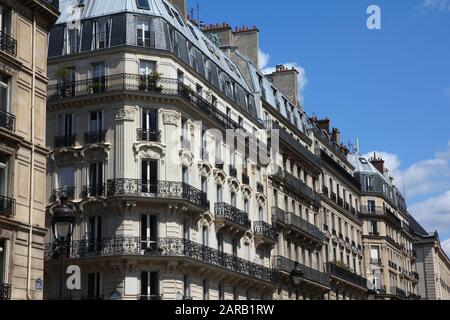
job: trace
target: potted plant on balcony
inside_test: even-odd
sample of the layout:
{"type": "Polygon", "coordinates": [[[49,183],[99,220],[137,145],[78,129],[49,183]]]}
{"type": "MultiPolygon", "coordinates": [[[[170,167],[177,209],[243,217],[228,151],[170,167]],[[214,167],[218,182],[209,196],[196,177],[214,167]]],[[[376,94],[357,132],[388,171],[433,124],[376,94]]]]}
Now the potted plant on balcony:
{"type": "Polygon", "coordinates": [[[62,97],[66,97],[70,96],[71,90],[71,86],[70,80],[72,72],[73,71],[68,68],[62,68],[57,70],[55,75],[57,80],[58,80],[59,90],[62,97]]]}
{"type": "Polygon", "coordinates": [[[163,74],[156,72],[158,71],[153,71],[153,72],[147,75],[140,75],[140,84],[139,89],[143,91],[162,92],[163,88],[159,83],[161,79],[162,75],[163,74]]]}

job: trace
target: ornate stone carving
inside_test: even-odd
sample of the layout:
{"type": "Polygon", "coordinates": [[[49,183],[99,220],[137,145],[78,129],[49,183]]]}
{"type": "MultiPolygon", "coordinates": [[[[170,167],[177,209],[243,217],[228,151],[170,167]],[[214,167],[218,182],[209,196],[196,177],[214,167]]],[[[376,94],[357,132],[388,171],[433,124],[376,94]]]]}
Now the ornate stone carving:
{"type": "Polygon", "coordinates": [[[194,160],[194,156],[192,152],[184,150],[181,150],[180,153],[180,161],[183,166],[190,167],[192,166],[194,160]]]}
{"type": "Polygon", "coordinates": [[[200,176],[208,178],[212,173],[212,167],[209,163],[204,161],[200,161],[199,164],[199,168],[200,176]]]}
{"type": "Polygon", "coordinates": [[[12,237],[12,232],[9,230],[1,229],[0,227],[0,239],[11,239],[12,237]]]}
{"type": "Polygon", "coordinates": [[[230,191],[235,192],[237,192],[239,189],[239,185],[240,187],[238,180],[234,178],[230,177],[229,179],[228,177],[228,183],[230,191]]]}
{"type": "Polygon", "coordinates": [[[14,72],[14,70],[9,66],[5,64],[0,62],[0,72],[6,73],[7,74],[11,76],[13,76],[14,72]]]}
{"type": "Polygon", "coordinates": [[[115,118],[116,121],[134,121],[135,117],[136,109],[132,108],[124,108],[122,109],[121,109],[116,113],[115,118]]]}
{"type": "Polygon", "coordinates": [[[82,150],[81,151],[80,153],[84,161],[91,162],[97,162],[104,161],[109,158],[108,157],[108,152],[107,148],[103,146],[98,145],[96,146],[90,146],[82,150]]]}
{"type": "Polygon", "coordinates": [[[164,110],[166,111],[162,111],[162,113],[163,123],[166,125],[172,125],[177,127],[181,117],[180,113],[170,110],[164,110]]]}
{"type": "Polygon", "coordinates": [[[60,149],[51,154],[51,159],[54,160],[55,164],[58,166],[72,165],[73,164],[79,159],[79,155],[78,151],[72,148],[68,148],[66,149],[60,149]]]}
{"type": "Polygon", "coordinates": [[[242,187],[241,187],[244,197],[245,198],[247,199],[251,199],[252,195],[252,191],[251,187],[250,187],[247,185],[242,185],[242,187]]]}
{"type": "Polygon", "coordinates": [[[154,142],[138,142],[140,143],[135,143],[133,148],[135,153],[135,160],[142,159],[162,160],[165,156],[166,152],[166,146],[160,143],[154,142]]]}

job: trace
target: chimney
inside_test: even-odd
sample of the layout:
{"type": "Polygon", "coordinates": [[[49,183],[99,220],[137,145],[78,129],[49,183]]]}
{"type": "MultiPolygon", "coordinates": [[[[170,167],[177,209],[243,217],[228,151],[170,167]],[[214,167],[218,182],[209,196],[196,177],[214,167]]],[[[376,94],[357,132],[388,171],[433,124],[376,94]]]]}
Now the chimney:
{"type": "Polygon", "coordinates": [[[341,138],[341,134],[339,129],[335,128],[333,128],[332,133],[332,139],[335,143],[339,145],[341,144],[340,140],[341,138]]]}
{"type": "Polygon", "coordinates": [[[243,28],[237,28],[233,34],[234,38],[233,45],[236,46],[240,53],[241,53],[251,60],[255,67],[259,68],[259,30],[255,25],[251,28],[245,26],[241,27],[243,28]]]}
{"type": "Polygon", "coordinates": [[[299,72],[294,68],[290,69],[285,67],[284,65],[278,65],[275,72],[267,76],[274,86],[278,88],[293,104],[298,105],[299,103],[299,95],[298,78],[299,72]]]}
{"type": "Polygon", "coordinates": [[[170,0],[170,1],[174,7],[178,10],[181,16],[185,19],[186,19],[187,15],[186,4],[186,0],[170,0]]]}
{"type": "Polygon", "coordinates": [[[220,23],[215,24],[211,24],[202,28],[203,33],[208,36],[212,33],[218,40],[218,45],[221,47],[229,47],[232,45],[233,41],[233,34],[232,29],[230,25],[226,23],[220,23]]]}
{"type": "Polygon", "coordinates": [[[374,153],[374,157],[369,160],[374,167],[382,174],[384,175],[385,171],[385,166],[384,168],[385,161],[381,158],[377,158],[376,153],[374,153]]]}
{"type": "Polygon", "coordinates": [[[324,118],[326,119],[318,120],[316,121],[317,125],[320,129],[325,130],[328,134],[330,130],[330,120],[328,118],[324,118]]]}

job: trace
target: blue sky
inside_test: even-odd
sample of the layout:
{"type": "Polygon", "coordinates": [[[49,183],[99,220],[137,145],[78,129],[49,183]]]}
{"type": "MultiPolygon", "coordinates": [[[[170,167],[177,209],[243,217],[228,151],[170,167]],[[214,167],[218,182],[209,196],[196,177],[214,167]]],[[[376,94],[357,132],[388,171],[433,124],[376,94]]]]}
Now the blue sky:
{"type": "MultiPolygon", "coordinates": [[[[344,142],[353,142],[359,137],[362,153],[372,153],[376,151],[384,156],[401,189],[405,180],[406,193],[410,210],[429,231],[439,230],[442,242],[450,238],[450,8],[450,0],[411,0],[403,1],[381,0],[297,0],[259,1],[255,0],[237,1],[188,0],[188,7],[195,7],[198,1],[200,8],[200,18],[206,23],[227,22],[233,26],[256,25],[260,30],[260,48],[266,58],[263,67],[268,68],[281,63],[287,63],[298,66],[301,70],[303,106],[310,115],[315,114],[320,117],[328,116],[332,121],[332,125],[341,129],[344,142]],[[380,5],[382,17],[382,30],[368,30],[366,25],[368,5],[380,5]]],[[[450,240],[443,244],[450,250],[450,240]]]]}

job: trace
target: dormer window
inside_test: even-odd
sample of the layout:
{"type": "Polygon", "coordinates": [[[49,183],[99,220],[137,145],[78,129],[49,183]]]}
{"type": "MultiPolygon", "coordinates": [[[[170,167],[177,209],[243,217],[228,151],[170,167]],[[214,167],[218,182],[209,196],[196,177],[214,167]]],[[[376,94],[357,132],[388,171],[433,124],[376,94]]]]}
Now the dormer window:
{"type": "Polygon", "coordinates": [[[189,52],[190,60],[190,64],[192,68],[196,71],[197,71],[197,55],[196,48],[192,46],[191,45],[189,52]]]}
{"type": "Polygon", "coordinates": [[[212,81],[212,64],[211,66],[212,62],[210,60],[206,60],[205,64],[205,68],[206,78],[208,81],[212,81]]]}
{"type": "Polygon", "coordinates": [[[182,19],[180,15],[174,10],[172,10],[172,11],[180,25],[184,27],[184,24],[182,19]]]}
{"type": "Polygon", "coordinates": [[[359,159],[362,164],[368,164],[367,160],[363,158],[361,158],[359,159]]]}
{"type": "Polygon", "coordinates": [[[189,24],[189,28],[192,34],[195,38],[196,40],[200,40],[199,39],[197,35],[194,30],[194,28],[190,25],[189,24]]]}
{"type": "Polygon", "coordinates": [[[95,25],[94,43],[95,49],[99,49],[108,48],[110,45],[110,20],[108,19],[109,20],[104,20],[96,21],[94,27],[95,25]]]}
{"type": "Polygon", "coordinates": [[[149,1],[147,0],[136,0],[138,10],[139,9],[150,10],[149,1]]]}
{"type": "Polygon", "coordinates": [[[138,20],[137,23],[137,45],[139,46],[146,47],[150,47],[150,21],[142,20],[138,20]]]}
{"type": "Polygon", "coordinates": [[[64,54],[68,55],[69,54],[78,53],[79,49],[79,30],[75,28],[66,28],[65,33],[65,39],[64,54]]]}

